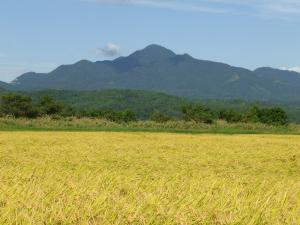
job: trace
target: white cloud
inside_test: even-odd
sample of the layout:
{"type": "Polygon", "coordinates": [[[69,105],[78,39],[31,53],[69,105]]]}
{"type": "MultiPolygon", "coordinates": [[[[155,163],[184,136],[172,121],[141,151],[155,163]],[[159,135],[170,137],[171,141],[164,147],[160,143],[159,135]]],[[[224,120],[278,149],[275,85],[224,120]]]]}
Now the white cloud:
{"type": "Polygon", "coordinates": [[[300,67],[292,67],[287,70],[292,71],[300,73],[300,67]]]}
{"type": "Polygon", "coordinates": [[[101,51],[103,55],[107,56],[112,57],[120,55],[120,47],[117,45],[112,43],[108,43],[107,45],[102,48],[100,48],[100,52],[101,51]]]}
{"type": "Polygon", "coordinates": [[[291,68],[286,67],[282,67],[281,69],[291,71],[300,73],[300,65],[299,67],[295,66],[297,67],[289,67],[291,68]]]}

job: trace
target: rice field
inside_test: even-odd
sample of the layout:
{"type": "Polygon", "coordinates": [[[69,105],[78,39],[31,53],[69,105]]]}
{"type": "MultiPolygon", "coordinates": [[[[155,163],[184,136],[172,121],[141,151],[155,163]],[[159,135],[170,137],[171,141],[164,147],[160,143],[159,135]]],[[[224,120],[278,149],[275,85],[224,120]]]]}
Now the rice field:
{"type": "Polygon", "coordinates": [[[300,224],[300,136],[277,135],[199,135],[152,133],[100,132],[0,132],[0,224],[30,224],[34,225],[97,224],[206,224],[273,224],[300,224]]]}

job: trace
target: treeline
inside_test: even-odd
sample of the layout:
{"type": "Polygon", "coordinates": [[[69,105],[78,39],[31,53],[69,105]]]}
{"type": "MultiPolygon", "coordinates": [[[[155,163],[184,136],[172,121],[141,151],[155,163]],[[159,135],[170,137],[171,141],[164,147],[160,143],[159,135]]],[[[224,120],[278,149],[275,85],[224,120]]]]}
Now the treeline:
{"type": "Polygon", "coordinates": [[[100,110],[85,110],[83,109],[78,111],[73,109],[72,107],[62,102],[58,101],[51,97],[47,96],[41,97],[37,103],[34,103],[31,97],[19,94],[8,94],[2,96],[0,102],[0,115],[5,116],[11,116],[17,118],[28,118],[32,119],[45,116],[60,117],[69,117],[73,116],[80,117],[103,118],[115,122],[126,122],[137,121],[137,117],[135,113],[129,110],[120,111],[116,111],[108,109],[100,110]]]}
{"type": "Polygon", "coordinates": [[[279,107],[265,108],[261,108],[256,106],[252,107],[249,111],[244,112],[240,112],[230,109],[223,109],[214,111],[200,104],[191,104],[182,108],[182,112],[186,121],[190,121],[201,122],[211,124],[216,120],[224,120],[229,123],[261,123],[271,125],[287,125],[289,122],[287,114],[283,109],[279,107]]]}
{"type": "MultiPolygon", "coordinates": [[[[126,123],[139,120],[139,119],[135,112],[129,110],[117,111],[110,109],[88,110],[83,109],[77,110],[73,109],[72,107],[49,96],[44,96],[34,103],[31,97],[19,94],[8,94],[2,96],[0,102],[0,115],[5,116],[11,116],[17,118],[34,118],[46,116],[59,117],[69,117],[74,116],[78,117],[101,118],[120,123],[124,122],[126,123]]],[[[288,117],[285,111],[279,107],[265,108],[254,106],[249,110],[244,112],[240,112],[233,110],[224,109],[218,110],[212,110],[205,106],[197,103],[191,103],[182,107],[180,112],[181,116],[175,118],[163,112],[154,109],[152,115],[146,119],[161,123],[173,120],[180,120],[191,121],[201,123],[213,124],[217,120],[224,120],[230,123],[260,123],[272,125],[288,125],[288,117]]]]}

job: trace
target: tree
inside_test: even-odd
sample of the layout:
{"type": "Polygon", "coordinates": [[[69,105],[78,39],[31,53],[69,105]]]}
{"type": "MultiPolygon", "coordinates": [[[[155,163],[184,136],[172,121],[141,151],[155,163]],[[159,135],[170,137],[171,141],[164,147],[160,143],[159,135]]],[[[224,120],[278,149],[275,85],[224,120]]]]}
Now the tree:
{"type": "Polygon", "coordinates": [[[239,112],[232,110],[224,109],[220,111],[219,110],[218,117],[218,118],[224,120],[229,123],[234,123],[241,122],[243,119],[243,114],[239,112]]]}
{"type": "Polygon", "coordinates": [[[168,115],[159,111],[156,110],[156,112],[155,110],[151,116],[151,120],[159,123],[164,123],[171,120],[172,118],[168,115]]]}
{"type": "Polygon", "coordinates": [[[288,117],[285,111],[282,109],[278,107],[273,107],[275,108],[266,109],[262,109],[259,116],[260,122],[268,124],[277,125],[287,125],[288,123],[288,117]]]}
{"type": "Polygon", "coordinates": [[[100,110],[83,111],[81,113],[82,116],[88,116],[94,118],[102,118],[110,121],[119,123],[122,122],[129,123],[127,122],[137,121],[137,117],[135,113],[134,112],[129,110],[121,111],[116,112],[116,111],[109,109],[98,109],[100,110]]]}
{"type": "Polygon", "coordinates": [[[253,107],[248,114],[247,119],[253,122],[258,122],[271,125],[287,125],[288,123],[288,117],[286,112],[281,108],[280,107],[266,108],[253,107]]]}
{"type": "Polygon", "coordinates": [[[55,101],[52,97],[48,96],[44,96],[40,101],[38,104],[38,106],[41,112],[41,114],[46,115],[50,115],[59,114],[63,111],[64,107],[64,105],[62,103],[55,101]]]}
{"type": "Polygon", "coordinates": [[[123,122],[127,123],[130,122],[137,121],[137,117],[135,113],[134,112],[129,110],[125,110],[125,111],[118,112],[117,115],[117,121],[115,122],[123,122]]]}
{"type": "Polygon", "coordinates": [[[260,117],[259,119],[260,112],[260,108],[257,106],[255,106],[251,108],[246,114],[246,122],[252,122],[256,123],[260,122],[260,117]]]}
{"type": "Polygon", "coordinates": [[[184,116],[184,120],[189,121],[193,121],[199,123],[203,123],[212,124],[213,122],[213,116],[210,110],[202,105],[200,104],[192,104],[185,106],[182,108],[182,112],[184,116]]]}
{"type": "Polygon", "coordinates": [[[36,108],[34,106],[30,97],[21,95],[19,94],[8,94],[1,97],[1,103],[0,108],[1,114],[6,115],[12,116],[17,118],[22,117],[30,118],[34,118],[38,116],[38,112],[36,108]]]}

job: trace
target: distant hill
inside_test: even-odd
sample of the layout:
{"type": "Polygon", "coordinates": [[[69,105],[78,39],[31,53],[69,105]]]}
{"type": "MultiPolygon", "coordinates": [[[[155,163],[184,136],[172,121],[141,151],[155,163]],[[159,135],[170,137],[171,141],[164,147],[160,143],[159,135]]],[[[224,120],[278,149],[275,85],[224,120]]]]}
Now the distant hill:
{"type": "Polygon", "coordinates": [[[43,96],[50,96],[58,100],[66,103],[78,110],[110,109],[119,110],[121,111],[129,109],[137,113],[140,118],[148,118],[156,110],[163,112],[176,117],[180,115],[182,106],[187,104],[190,102],[186,99],[182,98],[154,92],[134,90],[115,90],[93,91],[56,91],[51,90],[47,91],[26,92],[25,94],[31,96],[35,102],[36,101],[43,96]]]}
{"type": "Polygon", "coordinates": [[[0,91],[3,91],[7,89],[11,88],[11,85],[7,84],[8,83],[2,82],[0,80],[0,91]]]}
{"type": "Polygon", "coordinates": [[[183,96],[192,99],[202,98],[203,99],[228,99],[261,100],[265,101],[274,100],[300,100],[300,74],[295,72],[286,71],[269,68],[260,68],[254,71],[221,63],[196,59],[186,54],[182,55],[178,55],[166,48],[156,45],[150,45],[144,49],[137,51],[126,57],[121,57],[111,61],[106,61],[92,62],[84,60],[71,65],[64,65],[47,74],[32,73],[27,73],[22,75],[9,85],[9,89],[26,91],[52,89],[59,90],[79,90],[83,91],[111,89],[126,89],[156,91],[178,96],[183,96]]]}

